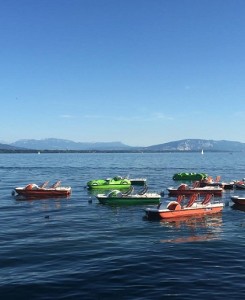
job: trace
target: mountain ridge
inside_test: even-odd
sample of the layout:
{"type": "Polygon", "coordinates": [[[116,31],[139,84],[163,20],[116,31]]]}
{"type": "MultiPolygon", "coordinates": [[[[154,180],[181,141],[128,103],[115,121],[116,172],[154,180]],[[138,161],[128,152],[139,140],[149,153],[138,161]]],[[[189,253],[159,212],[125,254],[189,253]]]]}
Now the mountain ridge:
{"type": "Polygon", "coordinates": [[[0,150],[12,151],[16,151],[27,150],[21,147],[12,146],[11,144],[6,144],[0,143],[0,150]]]}
{"type": "Polygon", "coordinates": [[[16,147],[20,147],[33,150],[89,150],[123,150],[127,149],[131,147],[122,143],[118,141],[114,142],[94,142],[89,143],[83,142],[75,142],[70,140],[62,139],[50,138],[46,138],[48,139],[35,140],[37,139],[27,139],[19,140],[9,145],[16,147]]]}
{"type": "Polygon", "coordinates": [[[199,151],[203,150],[216,151],[244,151],[245,149],[245,143],[237,142],[238,141],[216,140],[194,139],[184,139],[182,140],[174,141],[156,145],[154,145],[147,147],[149,150],[156,151],[168,151],[172,150],[177,151],[199,151]]]}
{"type": "Polygon", "coordinates": [[[27,139],[19,140],[13,143],[9,144],[0,144],[0,149],[11,150],[35,150],[39,151],[43,150],[54,151],[112,151],[147,151],[151,152],[172,151],[201,151],[202,149],[205,151],[245,151],[245,143],[235,141],[219,140],[191,139],[185,139],[144,147],[136,147],[130,146],[118,141],[114,142],[96,142],[92,143],[84,142],[75,142],[70,140],[51,138],[38,140],[34,139],[27,139]]]}

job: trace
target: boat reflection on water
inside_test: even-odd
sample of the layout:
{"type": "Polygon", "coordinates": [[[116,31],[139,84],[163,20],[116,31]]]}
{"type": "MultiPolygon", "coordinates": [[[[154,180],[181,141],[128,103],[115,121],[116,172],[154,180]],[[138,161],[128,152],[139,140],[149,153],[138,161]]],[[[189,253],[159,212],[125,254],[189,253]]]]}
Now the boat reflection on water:
{"type": "Polygon", "coordinates": [[[168,220],[160,219],[161,225],[167,226],[178,227],[183,227],[181,226],[190,227],[194,229],[197,228],[217,227],[220,227],[222,224],[222,213],[220,213],[215,215],[197,216],[189,217],[191,216],[173,218],[168,220]]]}
{"type": "Polygon", "coordinates": [[[182,237],[179,237],[171,239],[163,239],[159,242],[166,243],[183,243],[203,241],[217,240],[220,239],[220,235],[222,231],[222,214],[216,214],[215,216],[211,216],[195,217],[192,218],[188,217],[178,218],[166,221],[167,220],[160,220],[160,225],[165,227],[169,227],[180,228],[186,231],[186,236],[182,237]],[[206,229],[207,233],[203,233],[206,229]]]}
{"type": "Polygon", "coordinates": [[[29,221],[35,221],[40,219],[40,217],[45,219],[46,221],[50,221],[50,219],[54,220],[54,215],[55,217],[56,221],[58,216],[57,213],[69,205],[68,203],[70,199],[70,197],[63,197],[41,198],[27,198],[29,199],[19,196],[15,196],[16,199],[18,197],[20,201],[16,201],[16,204],[24,209],[25,216],[27,217],[29,221]],[[28,209],[28,214],[26,211],[27,207],[28,209]]]}
{"type": "Polygon", "coordinates": [[[30,196],[16,195],[14,196],[15,200],[20,201],[33,201],[40,200],[38,201],[43,200],[55,200],[70,199],[70,195],[65,195],[61,196],[63,195],[55,196],[47,196],[43,197],[45,196],[40,197],[36,196],[30,196]]]}
{"type": "Polygon", "coordinates": [[[183,243],[194,242],[207,241],[214,240],[218,240],[219,238],[216,234],[212,233],[208,233],[206,234],[200,235],[196,235],[184,237],[180,237],[175,239],[170,239],[160,240],[161,243],[183,243]]]}

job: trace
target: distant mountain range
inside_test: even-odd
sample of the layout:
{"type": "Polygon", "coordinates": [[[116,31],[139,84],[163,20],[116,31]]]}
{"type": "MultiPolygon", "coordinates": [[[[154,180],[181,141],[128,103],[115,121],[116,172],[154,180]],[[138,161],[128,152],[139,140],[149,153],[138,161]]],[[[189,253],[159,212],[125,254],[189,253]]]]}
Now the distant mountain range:
{"type": "Polygon", "coordinates": [[[62,139],[48,138],[49,139],[44,139],[40,140],[30,139],[20,140],[13,143],[11,143],[11,146],[24,148],[28,149],[43,150],[72,150],[76,151],[83,150],[123,150],[131,148],[132,147],[122,144],[124,143],[118,142],[100,142],[90,143],[76,142],[69,140],[62,139]]]}
{"type": "Polygon", "coordinates": [[[147,147],[148,150],[155,151],[199,151],[203,150],[214,151],[244,151],[245,149],[245,143],[238,142],[234,141],[228,141],[224,140],[218,141],[214,140],[192,139],[184,139],[182,140],[169,142],[167,143],[156,145],[151,146],[147,147]]]}
{"type": "Polygon", "coordinates": [[[8,144],[4,144],[0,143],[0,152],[1,150],[10,151],[15,151],[19,150],[20,151],[24,149],[22,148],[16,147],[8,144]]]}
{"type": "Polygon", "coordinates": [[[234,141],[228,141],[224,140],[218,141],[214,140],[194,139],[186,139],[145,147],[132,147],[124,144],[120,142],[100,142],[90,143],[76,142],[69,140],[61,139],[49,138],[40,140],[31,139],[19,140],[13,143],[9,144],[0,144],[0,151],[4,152],[5,151],[55,151],[124,151],[128,152],[133,151],[153,152],[170,151],[201,151],[202,149],[205,151],[245,151],[245,143],[238,142],[234,141]]]}

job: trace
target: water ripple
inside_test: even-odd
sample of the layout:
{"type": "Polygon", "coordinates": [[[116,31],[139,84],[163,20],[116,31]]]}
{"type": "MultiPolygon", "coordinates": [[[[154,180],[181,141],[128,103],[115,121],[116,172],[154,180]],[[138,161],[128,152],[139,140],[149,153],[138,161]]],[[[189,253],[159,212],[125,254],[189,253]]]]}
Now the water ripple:
{"type": "MultiPolygon", "coordinates": [[[[221,175],[223,180],[239,179],[244,177],[245,158],[241,155],[230,155],[226,153],[208,153],[201,157],[199,153],[133,154],[30,154],[0,155],[0,216],[1,220],[0,243],[0,281],[1,295],[3,299],[169,299],[206,299],[211,295],[213,299],[222,299],[226,297],[233,299],[244,298],[244,247],[245,243],[244,230],[244,210],[234,207],[230,201],[230,195],[243,191],[225,191],[222,198],[225,204],[223,214],[201,218],[190,218],[186,220],[174,220],[169,222],[157,221],[148,221],[144,219],[144,207],[109,207],[99,204],[94,194],[85,189],[86,182],[91,179],[111,177],[118,175],[147,178],[150,190],[158,191],[165,190],[168,186],[177,184],[171,179],[174,173],[185,171],[194,172],[204,172],[214,176],[221,175]],[[72,186],[72,194],[70,198],[20,201],[11,195],[13,188],[32,182],[40,183],[48,180],[52,182],[61,179],[63,184],[72,186]]],[[[168,201],[166,192],[163,201],[168,201]]]]}

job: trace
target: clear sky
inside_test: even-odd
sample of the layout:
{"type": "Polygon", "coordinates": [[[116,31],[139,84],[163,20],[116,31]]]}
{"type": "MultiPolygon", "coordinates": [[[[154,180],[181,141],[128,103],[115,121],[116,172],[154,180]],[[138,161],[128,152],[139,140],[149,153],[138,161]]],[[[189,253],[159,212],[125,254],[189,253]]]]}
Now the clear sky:
{"type": "Polygon", "coordinates": [[[21,139],[61,138],[81,142],[103,142],[120,141],[131,146],[148,146],[188,138],[240,141],[245,143],[245,0],[0,0],[0,94],[1,112],[0,141],[9,143],[21,139]]]}

